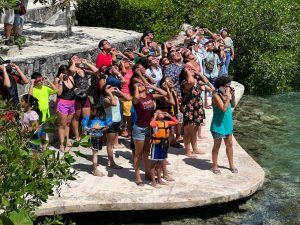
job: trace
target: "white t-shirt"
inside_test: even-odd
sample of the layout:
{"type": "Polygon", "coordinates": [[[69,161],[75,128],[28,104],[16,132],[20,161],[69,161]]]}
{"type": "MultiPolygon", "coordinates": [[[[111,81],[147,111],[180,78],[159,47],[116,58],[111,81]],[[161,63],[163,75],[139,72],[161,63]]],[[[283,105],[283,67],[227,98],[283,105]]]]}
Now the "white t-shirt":
{"type": "Polygon", "coordinates": [[[31,128],[33,123],[34,122],[39,120],[39,115],[36,113],[38,112],[36,112],[32,110],[33,111],[28,112],[25,112],[23,116],[22,122],[22,126],[25,128],[31,128]]]}
{"type": "Polygon", "coordinates": [[[151,67],[149,68],[145,71],[146,75],[150,76],[155,82],[155,84],[158,88],[159,86],[159,84],[161,80],[163,77],[162,69],[159,67],[151,67]]]}

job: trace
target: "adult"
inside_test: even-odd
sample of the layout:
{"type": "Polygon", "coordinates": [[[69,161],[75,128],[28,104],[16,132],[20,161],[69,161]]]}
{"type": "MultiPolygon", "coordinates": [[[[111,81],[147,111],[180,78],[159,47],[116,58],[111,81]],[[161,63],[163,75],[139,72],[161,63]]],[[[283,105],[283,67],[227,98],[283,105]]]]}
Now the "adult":
{"type": "Polygon", "coordinates": [[[29,81],[26,76],[18,66],[9,60],[2,62],[1,65],[2,72],[0,76],[0,94],[4,100],[11,100],[14,105],[17,105],[19,102],[18,88],[18,84],[23,85],[29,83],[29,81]],[[7,80],[7,75],[9,79],[9,83],[7,80]]]}
{"type": "Polygon", "coordinates": [[[158,88],[160,80],[163,78],[163,74],[162,70],[159,65],[159,61],[158,58],[150,55],[150,56],[147,57],[147,61],[148,67],[146,71],[145,72],[148,76],[152,77],[155,82],[155,84],[158,88]]]}
{"type": "MultiPolygon", "coordinates": [[[[135,181],[138,186],[144,186],[140,174],[140,166],[139,166],[141,158],[143,159],[146,173],[145,178],[151,180],[150,172],[150,168],[148,163],[148,159],[150,150],[150,126],[151,118],[153,114],[155,109],[155,105],[154,100],[166,96],[168,93],[153,85],[147,84],[146,85],[140,82],[135,82],[133,77],[131,83],[131,93],[133,97],[133,103],[136,113],[137,118],[136,122],[133,126],[132,137],[134,144],[135,149],[134,160],[135,177],[135,181]],[[147,88],[148,89],[152,88],[155,92],[152,94],[147,92],[147,88]]],[[[135,73],[141,69],[137,68],[135,71],[135,73]]]]}
{"type": "MultiPolygon", "coordinates": [[[[168,55],[168,57],[171,62],[171,64],[167,66],[167,67],[164,71],[164,75],[167,77],[171,78],[172,81],[174,85],[174,88],[179,99],[181,97],[181,93],[179,80],[179,76],[182,71],[184,67],[184,65],[182,62],[182,57],[180,51],[171,51],[168,55]]],[[[182,115],[180,111],[178,111],[178,113],[176,116],[179,121],[178,125],[176,125],[176,137],[177,141],[181,141],[182,139],[181,133],[182,125],[182,115]]]]}
{"type": "Polygon", "coordinates": [[[11,37],[14,21],[14,9],[12,8],[8,8],[10,9],[3,9],[3,11],[0,15],[1,23],[4,23],[4,44],[9,46],[13,45],[12,40],[11,42],[11,37]]]}
{"type": "Polygon", "coordinates": [[[149,48],[149,55],[157,57],[161,56],[160,55],[160,50],[158,45],[155,41],[154,43],[154,33],[152,31],[146,32],[145,32],[141,38],[141,51],[143,47],[145,47],[149,48]]]}
{"type": "Polygon", "coordinates": [[[76,55],[73,55],[70,61],[71,64],[69,68],[70,72],[70,75],[73,76],[75,85],[75,90],[74,88],[75,96],[75,114],[73,118],[72,123],[73,132],[75,136],[75,140],[79,140],[79,122],[81,115],[84,119],[85,115],[90,117],[91,111],[91,104],[87,94],[89,87],[89,79],[88,75],[93,75],[97,73],[98,69],[93,65],[89,63],[88,63],[86,59],[83,59],[76,55]]]}
{"type": "Polygon", "coordinates": [[[203,123],[204,113],[203,106],[203,102],[201,96],[201,90],[200,86],[204,84],[208,83],[208,81],[205,77],[195,73],[193,69],[187,66],[180,75],[180,84],[182,96],[181,108],[183,115],[183,119],[184,133],[183,140],[187,156],[192,157],[196,157],[195,153],[196,154],[203,154],[203,152],[198,149],[197,144],[197,135],[198,127],[203,123]]]}
{"type": "Polygon", "coordinates": [[[220,69],[220,65],[221,63],[219,57],[216,53],[213,52],[214,48],[214,46],[213,42],[210,41],[205,44],[206,50],[207,52],[206,57],[203,61],[203,74],[209,79],[210,83],[214,84],[214,82],[217,78],[219,74],[220,69]]]}
{"type": "Polygon", "coordinates": [[[75,113],[75,95],[74,91],[75,85],[74,78],[70,74],[69,67],[66,65],[61,65],[58,69],[57,75],[55,79],[55,84],[58,90],[57,95],[57,103],[56,110],[58,117],[58,133],[60,145],[60,151],[65,152],[65,148],[64,144],[65,138],[67,141],[67,145],[70,145],[69,140],[69,135],[70,125],[72,120],[75,113]]]}
{"type": "Polygon", "coordinates": [[[233,138],[232,136],[233,132],[232,111],[232,107],[235,107],[236,104],[234,88],[230,87],[231,81],[230,77],[221,76],[215,80],[215,85],[217,89],[212,98],[213,110],[213,116],[210,129],[214,140],[214,144],[212,150],[212,158],[213,166],[212,170],[216,175],[221,173],[217,163],[219,150],[223,139],[225,143],[226,147],[226,152],[229,163],[230,169],[232,173],[237,173],[238,171],[234,165],[233,158],[233,138]]]}
{"type": "Polygon", "coordinates": [[[225,67],[226,65],[226,70],[229,71],[229,67],[230,61],[234,59],[235,55],[234,47],[233,42],[230,36],[229,37],[229,32],[227,28],[223,28],[221,31],[221,35],[224,41],[225,45],[224,51],[225,51],[226,56],[225,67]]]}
{"type": "Polygon", "coordinates": [[[3,99],[4,97],[4,92],[5,90],[10,88],[11,86],[11,84],[10,79],[8,73],[7,75],[6,66],[2,64],[0,66],[0,95],[3,99]]]}
{"type": "Polygon", "coordinates": [[[99,43],[98,46],[101,51],[97,56],[96,61],[96,66],[99,70],[99,68],[105,66],[107,67],[112,65],[114,60],[115,62],[116,60],[116,56],[115,52],[112,52],[111,49],[112,48],[110,43],[106,39],[102,39],[99,43]]]}

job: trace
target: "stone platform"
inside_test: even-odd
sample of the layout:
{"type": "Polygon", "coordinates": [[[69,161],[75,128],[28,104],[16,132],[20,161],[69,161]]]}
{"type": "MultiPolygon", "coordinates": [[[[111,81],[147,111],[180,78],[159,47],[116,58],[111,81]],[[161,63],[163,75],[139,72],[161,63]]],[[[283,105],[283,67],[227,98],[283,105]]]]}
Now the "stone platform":
{"type": "MultiPolygon", "coordinates": [[[[199,140],[200,149],[205,151],[205,155],[200,155],[195,159],[184,156],[184,149],[177,149],[171,148],[168,159],[171,164],[168,168],[175,180],[160,189],[155,189],[146,182],[145,187],[138,187],[134,182],[134,172],[132,164],[132,152],[128,149],[115,150],[115,158],[117,163],[125,168],[121,170],[113,170],[106,167],[107,163],[106,148],[99,152],[99,169],[107,175],[104,177],[96,177],[91,174],[91,150],[81,148],[80,150],[89,156],[88,160],[79,157],[73,166],[78,172],[77,180],[71,182],[67,185],[62,186],[61,193],[61,197],[53,196],[35,212],[38,216],[47,215],[72,213],[102,211],[137,210],[152,210],[186,208],[221,203],[235,200],[249,196],[256,192],[263,185],[265,174],[263,170],[242,148],[234,139],[234,158],[236,166],[239,170],[239,174],[232,174],[228,168],[228,164],[225,152],[225,146],[222,144],[219,157],[219,164],[222,175],[216,175],[211,172],[211,152],[213,141],[209,129],[212,116],[212,110],[206,110],[207,117],[206,124],[203,128],[203,133],[204,139],[199,140]]],[[[238,100],[242,97],[244,90],[243,86],[233,81],[235,87],[238,100]]],[[[129,147],[129,140],[122,139],[121,142],[129,147]]]]}

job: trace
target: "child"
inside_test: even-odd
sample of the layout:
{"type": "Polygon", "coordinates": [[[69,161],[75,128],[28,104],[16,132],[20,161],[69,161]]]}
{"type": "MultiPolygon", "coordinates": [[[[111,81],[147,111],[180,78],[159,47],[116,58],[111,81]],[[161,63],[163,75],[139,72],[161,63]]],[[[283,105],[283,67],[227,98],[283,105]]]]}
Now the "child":
{"type": "Polygon", "coordinates": [[[91,150],[92,148],[92,159],[93,165],[92,163],[93,172],[94,176],[100,176],[100,177],[104,176],[104,172],[103,174],[97,167],[98,167],[98,150],[102,150],[102,139],[104,130],[108,128],[108,127],[112,122],[110,119],[104,120],[101,119],[101,115],[100,114],[101,111],[100,106],[93,105],[92,108],[91,115],[91,119],[87,116],[83,118],[82,123],[84,130],[86,130],[89,135],[91,136],[90,141],[92,145],[91,150]]]}
{"type": "Polygon", "coordinates": [[[123,83],[121,87],[121,91],[125,94],[129,96],[130,96],[130,100],[122,100],[122,101],[123,122],[121,136],[126,137],[130,137],[131,135],[131,112],[130,112],[132,105],[132,99],[129,88],[130,84],[130,81],[133,75],[133,72],[130,66],[131,65],[129,60],[125,59],[121,61],[121,72],[123,76],[126,81],[126,83],[123,83]]]}
{"type": "Polygon", "coordinates": [[[161,171],[163,166],[163,162],[166,158],[169,145],[168,141],[169,135],[169,126],[173,126],[178,124],[178,120],[174,117],[170,116],[168,113],[164,113],[160,110],[156,110],[154,117],[151,122],[150,125],[152,129],[153,127],[153,133],[151,137],[151,141],[152,143],[150,155],[150,160],[152,160],[151,169],[151,174],[152,186],[155,188],[159,188],[161,187],[157,184],[167,184],[161,180],[161,171]],[[156,183],[155,176],[155,167],[157,171],[157,181],[156,183]],[[171,120],[171,121],[164,120],[165,117],[171,120]]]}
{"type": "MultiPolygon", "coordinates": [[[[42,131],[38,131],[39,129],[39,119],[38,100],[31,95],[27,94],[26,94],[22,96],[21,101],[21,106],[24,110],[25,112],[21,121],[22,126],[22,130],[29,133],[31,132],[35,132],[33,139],[39,139],[43,135],[42,131]]],[[[39,147],[40,146],[34,145],[31,146],[35,149],[38,149],[39,147]]]]}
{"type": "Polygon", "coordinates": [[[51,117],[50,116],[49,107],[49,96],[58,92],[58,88],[50,81],[48,77],[43,77],[40,73],[36,72],[34,72],[31,77],[31,83],[29,91],[29,93],[33,96],[38,99],[39,109],[41,113],[41,122],[45,122],[47,118],[51,117]],[[46,81],[47,81],[50,86],[50,87],[43,84],[45,80],[46,81]]]}

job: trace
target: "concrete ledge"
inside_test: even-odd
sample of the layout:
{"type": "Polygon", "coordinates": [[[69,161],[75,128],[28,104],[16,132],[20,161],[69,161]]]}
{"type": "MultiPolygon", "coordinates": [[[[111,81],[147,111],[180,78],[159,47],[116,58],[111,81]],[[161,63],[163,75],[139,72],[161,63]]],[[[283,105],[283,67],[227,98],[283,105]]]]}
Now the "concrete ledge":
{"type": "MultiPolygon", "coordinates": [[[[107,164],[106,150],[99,151],[100,170],[107,175],[104,177],[95,177],[91,173],[90,149],[82,149],[80,150],[89,156],[89,160],[78,158],[74,166],[78,173],[77,180],[71,182],[67,185],[62,186],[61,193],[61,197],[53,196],[35,212],[38,216],[47,215],[84,212],[103,211],[136,210],[148,210],[171,209],[185,208],[215,204],[236,200],[250,196],[263,186],[265,174],[263,170],[241,147],[234,139],[234,157],[236,165],[239,170],[239,174],[233,174],[229,171],[227,159],[225,152],[224,144],[220,147],[219,164],[222,175],[215,175],[210,171],[211,167],[211,152],[213,141],[209,131],[209,127],[212,116],[212,110],[206,110],[207,117],[206,124],[203,128],[203,134],[207,138],[199,140],[198,146],[207,153],[203,155],[199,155],[197,159],[187,158],[184,154],[184,150],[170,148],[168,161],[172,164],[169,168],[176,181],[172,182],[160,189],[155,189],[149,185],[142,187],[138,187],[134,182],[134,172],[133,167],[130,161],[132,157],[131,150],[127,149],[115,150],[116,162],[125,168],[121,170],[112,170],[102,166],[107,164]]],[[[240,84],[233,82],[235,87],[238,101],[242,96],[245,88],[240,84]]],[[[124,141],[128,147],[128,141],[124,141]]]]}
{"type": "MultiPolygon", "coordinates": [[[[9,59],[16,63],[29,78],[33,72],[40,72],[53,80],[59,66],[63,64],[68,64],[72,55],[77,54],[91,62],[95,63],[96,57],[99,52],[98,45],[99,41],[104,38],[110,41],[113,46],[122,50],[126,47],[136,49],[138,49],[140,45],[140,37],[143,35],[134,31],[106,28],[73,26],[73,36],[55,40],[41,39],[42,34],[48,34],[52,32],[56,32],[62,34],[66,33],[66,26],[51,26],[39,24],[26,24],[24,27],[24,35],[27,36],[27,42],[23,49],[16,55],[12,57],[10,56],[0,55],[4,60],[9,59]]],[[[29,89],[29,84],[19,88],[20,94],[24,93],[24,91],[29,89]]],[[[4,29],[0,27],[0,31],[4,29]]]]}

